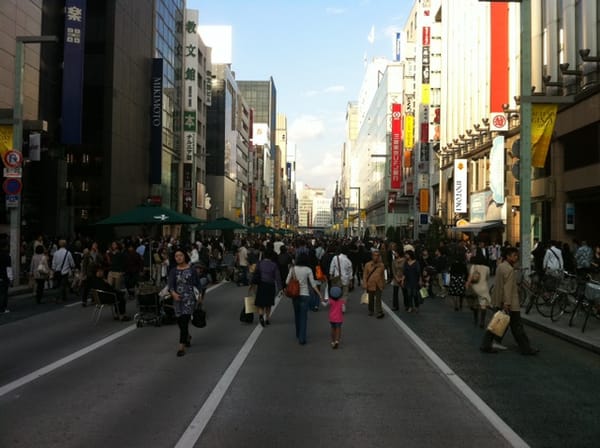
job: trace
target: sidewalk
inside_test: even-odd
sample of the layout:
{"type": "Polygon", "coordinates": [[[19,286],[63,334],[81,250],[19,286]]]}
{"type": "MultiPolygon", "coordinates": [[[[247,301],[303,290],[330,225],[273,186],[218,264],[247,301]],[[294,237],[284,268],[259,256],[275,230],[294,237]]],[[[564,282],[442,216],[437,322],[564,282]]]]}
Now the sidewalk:
{"type": "Polygon", "coordinates": [[[528,315],[521,309],[521,317],[526,324],[541,330],[577,345],[600,354],[600,320],[591,315],[588,321],[585,332],[582,333],[581,328],[583,324],[584,316],[581,314],[575,317],[572,328],[568,324],[571,316],[566,314],[562,316],[557,322],[552,322],[550,318],[543,317],[536,311],[534,306],[528,315]]]}

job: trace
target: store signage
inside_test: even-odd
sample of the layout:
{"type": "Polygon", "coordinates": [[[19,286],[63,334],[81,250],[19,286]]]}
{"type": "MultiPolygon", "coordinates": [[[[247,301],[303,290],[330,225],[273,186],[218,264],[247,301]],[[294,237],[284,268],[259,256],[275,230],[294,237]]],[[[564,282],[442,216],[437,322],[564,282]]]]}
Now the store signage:
{"type": "Polygon", "coordinates": [[[391,141],[391,173],[390,188],[393,190],[398,190],[402,188],[402,105],[397,103],[392,104],[391,132],[392,136],[391,141]]]}
{"type": "Polygon", "coordinates": [[[454,159],[454,213],[467,213],[467,159],[454,159]]]}

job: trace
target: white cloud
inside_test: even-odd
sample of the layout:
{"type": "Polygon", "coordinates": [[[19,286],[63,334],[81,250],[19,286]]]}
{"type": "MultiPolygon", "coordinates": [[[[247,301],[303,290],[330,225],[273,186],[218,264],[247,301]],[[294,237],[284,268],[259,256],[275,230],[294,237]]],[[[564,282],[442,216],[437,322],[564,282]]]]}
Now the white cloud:
{"type": "Polygon", "coordinates": [[[329,15],[340,15],[345,13],[347,9],[341,8],[327,7],[326,9],[326,13],[329,15]]]}
{"type": "Polygon", "coordinates": [[[323,134],[325,127],[323,120],[315,116],[309,115],[302,115],[293,121],[289,127],[289,140],[297,142],[301,142],[318,138],[323,134]]]}
{"type": "Polygon", "coordinates": [[[375,27],[376,26],[372,25],[371,29],[368,35],[367,39],[370,44],[373,44],[375,41],[375,27]]]}
{"type": "Polygon", "coordinates": [[[336,85],[325,88],[323,91],[325,93],[334,93],[343,92],[345,91],[345,87],[341,85],[336,85]]]}
{"type": "Polygon", "coordinates": [[[313,156],[310,151],[299,148],[298,151],[296,168],[298,181],[313,188],[325,188],[329,197],[333,196],[335,188],[335,182],[340,178],[341,156],[332,152],[319,153],[318,156],[313,156]]]}

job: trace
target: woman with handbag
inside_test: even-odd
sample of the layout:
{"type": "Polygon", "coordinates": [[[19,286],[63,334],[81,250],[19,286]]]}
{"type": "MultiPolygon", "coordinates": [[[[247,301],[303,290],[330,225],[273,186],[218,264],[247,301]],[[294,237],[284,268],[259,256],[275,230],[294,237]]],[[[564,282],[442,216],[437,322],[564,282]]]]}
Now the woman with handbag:
{"type": "Polygon", "coordinates": [[[190,258],[185,250],[179,248],[174,251],[174,256],[176,267],[169,272],[168,283],[168,289],[173,300],[174,311],[180,331],[179,344],[179,348],[176,354],[180,357],[185,355],[185,348],[191,346],[191,336],[189,332],[189,325],[191,317],[195,309],[197,300],[194,289],[202,290],[202,284],[196,270],[190,266],[190,258]]]}
{"type": "Polygon", "coordinates": [[[365,264],[363,274],[363,287],[368,294],[368,312],[369,316],[373,315],[375,310],[378,319],[383,318],[384,314],[382,308],[381,295],[386,284],[385,275],[386,269],[381,259],[380,251],[376,248],[372,248],[371,251],[372,260],[365,264]]]}
{"type": "Polygon", "coordinates": [[[264,256],[257,265],[253,274],[253,279],[252,283],[256,286],[256,294],[255,303],[259,316],[259,322],[263,327],[270,324],[271,310],[274,304],[276,294],[282,288],[279,267],[277,263],[277,255],[270,245],[266,250],[264,256]]]}
{"type": "Polygon", "coordinates": [[[420,265],[416,258],[414,251],[410,250],[405,252],[406,261],[404,265],[404,283],[406,288],[407,296],[405,299],[405,303],[406,311],[418,313],[418,310],[421,299],[420,294],[420,289],[423,284],[422,282],[421,269],[420,265]]]}
{"type": "Polygon", "coordinates": [[[292,298],[295,320],[296,337],[300,345],[306,345],[307,319],[310,297],[310,287],[322,301],[322,296],[312,270],[309,266],[309,253],[300,253],[296,260],[296,265],[291,267],[286,280],[286,284],[289,285],[292,279],[296,279],[299,283],[299,295],[292,298]]]}
{"type": "Polygon", "coordinates": [[[45,254],[45,248],[41,245],[37,245],[35,249],[35,253],[32,258],[30,268],[30,274],[36,284],[35,296],[37,305],[41,303],[43,297],[43,293],[46,281],[50,278],[50,269],[47,256],[45,254]]]}
{"type": "Polygon", "coordinates": [[[480,328],[484,328],[487,308],[491,306],[491,300],[489,283],[490,273],[490,269],[482,252],[478,248],[476,255],[471,258],[471,264],[468,278],[465,286],[468,291],[471,287],[477,302],[472,304],[473,318],[474,326],[479,321],[480,328]]]}

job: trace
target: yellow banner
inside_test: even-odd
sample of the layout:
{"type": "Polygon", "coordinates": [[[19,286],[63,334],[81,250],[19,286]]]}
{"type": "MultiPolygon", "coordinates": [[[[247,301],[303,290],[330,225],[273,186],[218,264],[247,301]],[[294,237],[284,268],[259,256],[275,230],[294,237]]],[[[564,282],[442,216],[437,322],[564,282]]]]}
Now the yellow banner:
{"type": "Polygon", "coordinates": [[[414,115],[406,115],[404,123],[405,123],[404,136],[404,149],[408,150],[413,148],[414,144],[414,115]]]}
{"type": "Polygon", "coordinates": [[[429,84],[422,84],[422,92],[421,103],[424,104],[430,104],[430,94],[431,88],[429,84]]]}
{"type": "Polygon", "coordinates": [[[531,142],[532,166],[538,168],[544,167],[556,119],[558,104],[532,104],[532,110],[531,133],[531,142]]]}
{"type": "MultiPolygon", "coordinates": [[[[0,156],[3,160],[5,154],[9,151],[13,149],[13,129],[11,125],[0,125],[0,156]]],[[[2,166],[2,163],[0,163],[0,166],[2,166]]]]}

